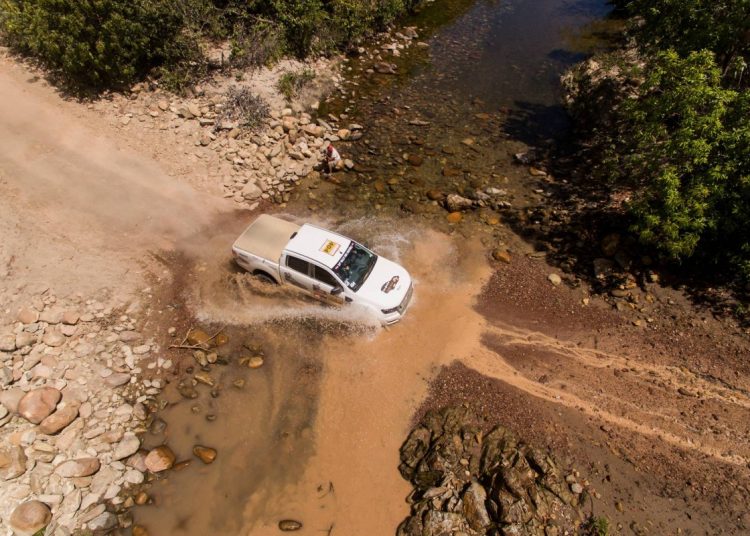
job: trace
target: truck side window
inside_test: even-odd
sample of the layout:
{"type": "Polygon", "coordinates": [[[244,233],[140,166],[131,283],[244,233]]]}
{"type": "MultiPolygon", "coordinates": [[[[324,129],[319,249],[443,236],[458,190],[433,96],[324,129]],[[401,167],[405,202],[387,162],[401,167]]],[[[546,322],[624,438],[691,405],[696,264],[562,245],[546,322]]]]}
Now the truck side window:
{"type": "Polygon", "coordinates": [[[341,286],[339,282],[334,278],[332,274],[323,268],[316,265],[314,265],[314,278],[318,281],[332,287],[336,287],[341,286]]]}
{"type": "Polygon", "coordinates": [[[292,256],[287,256],[287,266],[293,270],[305,275],[309,275],[309,268],[310,264],[306,261],[292,256]]]}

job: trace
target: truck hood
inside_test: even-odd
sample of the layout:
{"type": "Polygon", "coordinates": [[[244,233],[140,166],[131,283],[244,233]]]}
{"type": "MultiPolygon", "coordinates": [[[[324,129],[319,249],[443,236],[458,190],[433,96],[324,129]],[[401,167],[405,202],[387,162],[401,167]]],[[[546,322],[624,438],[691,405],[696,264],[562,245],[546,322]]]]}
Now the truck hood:
{"type": "Polygon", "coordinates": [[[370,274],[362,286],[357,292],[357,296],[371,303],[379,309],[389,309],[399,306],[410,288],[412,281],[408,272],[402,267],[397,264],[379,256],[370,274]]]}

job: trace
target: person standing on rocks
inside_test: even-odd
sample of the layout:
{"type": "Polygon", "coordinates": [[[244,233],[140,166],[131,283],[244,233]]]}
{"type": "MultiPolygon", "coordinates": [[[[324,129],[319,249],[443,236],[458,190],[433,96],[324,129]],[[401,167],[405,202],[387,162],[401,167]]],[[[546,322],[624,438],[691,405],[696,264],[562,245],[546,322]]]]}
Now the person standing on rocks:
{"type": "Polygon", "coordinates": [[[333,145],[329,143],[325,150],[326,154],[326,162],[327,172],[330,173],[341,169],[343,165],[343,162],[339,153],[333,145]]]}

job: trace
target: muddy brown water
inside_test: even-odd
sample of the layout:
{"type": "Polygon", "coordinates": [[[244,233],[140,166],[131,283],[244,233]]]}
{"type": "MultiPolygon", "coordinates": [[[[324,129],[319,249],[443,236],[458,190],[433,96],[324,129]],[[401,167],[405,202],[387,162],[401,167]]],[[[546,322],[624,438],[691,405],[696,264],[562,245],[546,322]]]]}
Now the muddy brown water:
{"type": "MultiPolygon", "coordinates": [[[[387,257],[403,263],[416,279],[415,299],[403,323],[383,330],[366,317],[327,307],[293,294],[263,287],[231,266],[226,249],[242,226],[238,221],[203,239],[200,249],[186,252],[190,275],[182,283],[182,316],[211,330],[224,326],[230,342],[218,351],[227,362],[209,368],[218,386],[215,398],[207,386],[197,385],[198,399],[183,399],[172,382],[165,393],[166,408],[157,414],[168,424],[164,432],[146,435],[146,447],[168,442],[180,460],[192,460],[188,468],[167,473],[150,486],[153,504],[135,509],[135,520],[153,535],[277,534],[279,519],[297,519],[304,524],[298,534],[392,534],[409,509],[404,500],[411,489],[397,471],[399,447],[437,369],[456,359],[467,358],[481,370],[507,374],[482,347],[483,319],[474,309],[474,299],[489,276],[484,244],[496,242],[503,233],[486,212],[479,212],[478,225],[457,229],[446,224],[443,210],[425,197],[430,187],[449,192],[492,186],[515,190],[517,205],[531,204],[526,175],[513,167],[511,155],[531,141],[543,140],[563,126],[557,102],[557,75],[581,53],[573,45],[587,24],[607,12],[603,1],[432,2],[413,20],[429,48],[413,47],[397,60],[400,74],[394,77],[369,76],[367,59],[354,60],[345,93],[325,104],[322,114],[347,115],[340,123],[357,122],[367,125],[363,140],[342,145],[342,152],[356,160],[359,171],[332,182],[304,183],[295,193],[284,217],[314,221],[359,239],[387,257]],[[267,358],[263,367],[252,371],[238,364],[245,344],[261,344],[267,358]],[[215,463],[205,466],[190,454],[195,443],[218,449],[215,463]],[[409,165],[406,153],[422,157],[420,165],[409,165]],[[408,125],[413,118],[425,121],[425,127],[408,125]],[[239,379],[245,382],[241,389],[233,385],[239,379]]],[[[183,375],[195,364],[189,351],[172,351],[183,375]]]]}

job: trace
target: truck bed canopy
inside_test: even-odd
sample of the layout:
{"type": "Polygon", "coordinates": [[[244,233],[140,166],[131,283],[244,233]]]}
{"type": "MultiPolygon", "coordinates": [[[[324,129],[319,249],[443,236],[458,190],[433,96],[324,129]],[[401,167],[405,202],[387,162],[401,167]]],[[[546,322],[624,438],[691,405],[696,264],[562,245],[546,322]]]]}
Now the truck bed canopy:
{"type": "Polygon", "coordinates": [[[284,249],[290,240],[293,233],[297,232],[301,226],[269,215],[264,214],[258,217],[243,233],[234,243],[233,248],[241,250],[263,258],[278,262],[284,249]]]}

